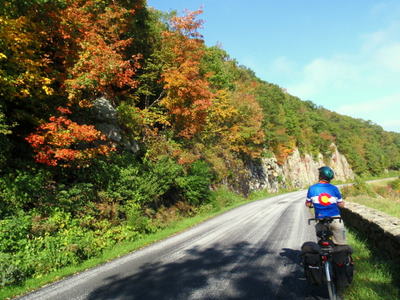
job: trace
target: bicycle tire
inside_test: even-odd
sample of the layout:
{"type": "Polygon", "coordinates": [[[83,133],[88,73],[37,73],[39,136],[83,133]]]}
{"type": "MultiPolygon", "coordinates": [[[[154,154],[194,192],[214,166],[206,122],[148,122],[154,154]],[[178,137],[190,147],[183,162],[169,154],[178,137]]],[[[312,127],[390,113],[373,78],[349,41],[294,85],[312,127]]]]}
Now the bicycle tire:
{"type": "Polygon", "coordinates": [[[336,292],[336,288],[332,277],[332,269],[331,265],[329,261],[325,262],[325,273],[328,291],[329,297],[330,300],[337,300],[339,299],[336,292]]]}

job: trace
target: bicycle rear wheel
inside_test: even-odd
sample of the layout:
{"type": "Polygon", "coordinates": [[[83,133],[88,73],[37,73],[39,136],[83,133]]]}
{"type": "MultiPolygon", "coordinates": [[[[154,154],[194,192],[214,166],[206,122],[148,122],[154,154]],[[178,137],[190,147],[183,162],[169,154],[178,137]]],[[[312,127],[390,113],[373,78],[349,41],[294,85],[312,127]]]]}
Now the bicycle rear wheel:
{"type": "Polygon", "coordinates": [[[326,262],[325,263],[325,273],[328,291],[330,300],[339,300],[336,290],[335,284],[334,284],[332,276],[332,269],[331,265],[329,261],[328,261],[326,262]]]}

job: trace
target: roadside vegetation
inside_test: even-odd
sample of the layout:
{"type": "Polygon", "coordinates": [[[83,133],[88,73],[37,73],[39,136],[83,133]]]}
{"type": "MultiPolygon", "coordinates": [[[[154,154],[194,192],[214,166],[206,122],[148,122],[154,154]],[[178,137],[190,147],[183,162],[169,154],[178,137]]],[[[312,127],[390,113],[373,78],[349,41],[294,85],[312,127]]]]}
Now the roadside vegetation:
{"type": "MultiPolygon", "coordinates": [[[[3,287],[0,291],[0,299],[7,299],[27,292],[38,288],[44,285],[58,280],[64,277],[87,269],[129,253],[133,251],[187,229],[216,215],[233,208],[251,201],[262,199],[274,195],[264,190],[255,192],[251,194],[246,198],[223,187],[211,192],[209,202],[198,207],[190,206],[186,206],[186,211],[190,211],[190,213],[183,214],[181,204],[163,209],[157,218],[152,221],[147,220],[148,226],[152,227],[152,231],[145,234],[138,233],[134,240],[125,240],[111,247],[106,248],[97,255],[84,260],[76,260],[75,262],[59,268],[53,268],[50,272],[37,273],[29,279],[20,281],[16,284],[7,286],[8,282],[16,282],[16,275],[22,275],[18,268],[23,269],[27,269],[31,262],[29,261],[17,261],[18,265],[13,268],[6,267],[7,265],[4,260],[0,270],[3,287]]],[[[42,262],[43,266],[52,267],[54,260],[61,260],[64,255],[72,255],[64,252],[66,251],[53,251],[53,256],[47,255],[48,263],[42,262]]]]}
{"type": "MultiPolygon", "coordinates": [[[[352,284],[345,293],[346,299],[358,299],[362,300],[367,299],[400,299],[400,293],[399,278],[400,268],[397,260],[394,262],[379,251],[376,246],[369,242],[368,238],[354,230],[350,229],[348,233],[349,244],[353,247],[354,253],[353,258],[355,262],[355,276],[352,284]]],[[[400,218],[400,178],[367,183],[362,178],[356,178],[355,182],[352,186],[348,186],[341,189],[346,201],[355,202],[380,211],[392,216],[400,218]]]]}
{"type": "Polygon", "coordinates": [[[347,233],[348,240],[354,251],[353,257],[355,265],[355,270],[353,282],[345,292],[345,299],[358,300],[379,300],[400,299],[400,293],[399,280],[400,268],[398,262],[394,262],[380,253],[368,240],[366,237],[350,229],[347,233]]]}
{"type": "Polygon", "coordinates": [[[388,181],[382,181],[374,183],[366,183],[363,179],[357,178],[354,185],[345,187],[341,189],[343,196],[348,201],[358,203],[383,212],[389,215],[400,218],[400,178],[388,181]]]}

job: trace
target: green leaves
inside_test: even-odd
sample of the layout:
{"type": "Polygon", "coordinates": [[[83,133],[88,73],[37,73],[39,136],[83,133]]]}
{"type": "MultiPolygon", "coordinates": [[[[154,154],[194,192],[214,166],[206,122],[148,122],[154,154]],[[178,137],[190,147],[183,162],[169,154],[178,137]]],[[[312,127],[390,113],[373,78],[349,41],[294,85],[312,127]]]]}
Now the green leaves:
{"type": "Polygon", "coordinates": [[[208,201],[210,196],[210,186],[213,178],[210,168],[206,162],[202,161],[195,161],[190,167],[187,175],[179,177],[176,180],[178,187],[182,190],[183,196],[189,203],[196,206],[208,201]]]}

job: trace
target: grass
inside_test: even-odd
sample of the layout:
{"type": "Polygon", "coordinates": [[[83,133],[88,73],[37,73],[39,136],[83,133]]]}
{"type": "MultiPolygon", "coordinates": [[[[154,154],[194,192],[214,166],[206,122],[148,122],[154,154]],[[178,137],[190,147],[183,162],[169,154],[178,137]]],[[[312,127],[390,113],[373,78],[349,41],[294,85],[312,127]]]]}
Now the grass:
{"type": "Polygon", "coordinates": [[[387,180],[365,184],[365,186],[358,190],[352,187],[344,188],[343,190],[350,195],[345,200],[356,203],[378,210],[387,214],[395,217],[400,218],[400,192],[394,190],[390,187],[390,183],[394,182],[396,180],[390,179],[387,180]]]}
{"type": "MultiPolygon", "coordinates": [[[[349,244],[353,247],[354,251],[353,258],[354,258],[356,271],[352,285],[348,288],[345,294],[345,298],[353,300],[400,299],[400,261],[393,262],[391,258],[387,257],[380,253],[374,245],[370,243],[366,237],[355,230],[349,229],[348,234],[349,244]]],[[[399,193],[392,189],[389,184],[395,180],[390,179],[382,181],[369,183],[360,182],[354,187],[347,187],[349,195],[346,200],[367,206],[383,212],[389,215],[400,218],[400,200],[399,193]]]]}
{"type": "Polygon", "coordinates": [[[361,178],[365,181],[371,180],[382,179],[393,177],[399,177],[400,175],[400,171],[396,171],[392,170],[385,173],[384,173],[381,175],[372,175],[364,176],[361,178]]]}
{"type": "Polygon", "coordinates": [[[0,291],[0,299],[9,299],[16,296],[28,293],[45,285],[59,280],[67,276],[73,275],[93,267],[97,266],[161,240],[185,230],[204,221],[224,212],[249,202],[269,197],[286,192],[282,191],[278,193],[272,194],[265,191],[260,191],[250,194],[248,198],[243,197],[230,191],[226,188],[222,188],[213,192],[211,203],[206,204],[199,208],[198,214],[193,217],[182,219],[171,223],[165,228],[154,233],[132,242],[121,243],[116,245],[112,248],[104,251],[101,256],[90,259],[78,265],[69,266],[50,273],[39,278],[33,278],[26,280],[22,285],[4,287],[0,291]]]}
{"type": "Polygon", "coordinates": [[[384,187],[388,186],[388,182],[389,183],[395,180],[395,178],[394,180],[392,176],[391,178],[386,178],[375,182],[367,183],[370,185],[376,187],[384,187]]]}
{"type": "Polygon", "coordinates": [[[348,201],[360,204],[380,211],[392,216],[399,218],[400,218],[400,199],[395,200],[386,198],[380,198],[368,196],[364,196],[361,195],[357,196],[351,197],[347,199],[348,201]]]}
{"type": "Polygon", "coordinates": [[[354,251],[353,257],[355,264],[355,275],[352,283],[349,288],[344,292],[345,299],[358,300],[376,300],[380,299],[385,300],[400,299],[399,279],[400,271],[399,264],[391,262],[388,258],[383,256],[368,242],[366,238],[355,231],[348,228],[348,240],[354,251]]]}

